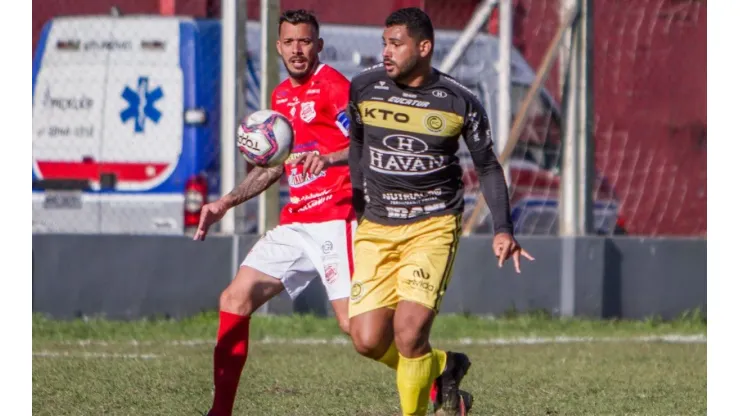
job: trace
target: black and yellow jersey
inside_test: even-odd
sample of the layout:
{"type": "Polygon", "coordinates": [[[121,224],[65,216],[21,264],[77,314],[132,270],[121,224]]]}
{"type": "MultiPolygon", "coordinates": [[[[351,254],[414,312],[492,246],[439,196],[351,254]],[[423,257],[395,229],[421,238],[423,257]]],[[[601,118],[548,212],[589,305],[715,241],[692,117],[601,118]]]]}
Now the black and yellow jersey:
{"type": "Polygon", "coordinates": [[[473,93],[449,76],[434,69],[424,86],[416,87],[402,86],[389,79],[382,64],[365,70],[352,79],[350,88],[351,140],[349,160],[353,186],[353,201],[358,214],[372,221],[388,225],[405,224],[432,216],[462,213],[464,208],[462,170],[456,154],[459,148],[459,137],[463,137],[478,172],[482,190],[493,215],[495,232],[512,232],[508,194],[503,171],[494,153],[491,128],[485,110],[473,93]]]}

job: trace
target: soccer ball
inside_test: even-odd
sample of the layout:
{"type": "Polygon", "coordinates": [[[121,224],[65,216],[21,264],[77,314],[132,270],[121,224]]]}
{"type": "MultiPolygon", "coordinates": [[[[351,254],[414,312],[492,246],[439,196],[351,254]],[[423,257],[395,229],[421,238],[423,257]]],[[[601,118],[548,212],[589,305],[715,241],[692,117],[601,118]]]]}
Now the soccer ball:
{"type": "Polygon", "coordinates": [[[246,161],[253,165],[263,167],[272,167],[280,165],[289,157],[293,146],[294,138],[294,132],[288,119],[278,112],[266,109],[252,113],[241,122],[237,130],[237,147],[246,161]]]}

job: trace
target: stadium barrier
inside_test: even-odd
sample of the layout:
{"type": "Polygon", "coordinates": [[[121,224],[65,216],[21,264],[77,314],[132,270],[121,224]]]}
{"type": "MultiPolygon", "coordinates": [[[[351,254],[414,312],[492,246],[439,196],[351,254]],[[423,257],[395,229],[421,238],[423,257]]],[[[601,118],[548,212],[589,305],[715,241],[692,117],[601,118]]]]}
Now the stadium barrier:
{"type": "MultiPolygon", "coordinates": [[[[229,283],[234,271],[256,239],[255,235],[228,237],[209,237],[205,242],[195,242],[181,237],[100,235],[33,235],[33,311],[64,319],[86,316],[103,316],[113,319],[135,319],[154,316],[180,318],[217,309],[220,291],[229,283]]],[[[669,319],[689,310],[700,310],[706,317],[707,291],[707,240],[702,238],[587,237],[577,239],[576,248],[578,255],[572,292],[574,315],[586,317],[638,319],[655,316],[669,319]]],[[[492,253],[490,236],[471,236],[461,240],[453,274],[440,313],[462,313],[478,315],[493,315],[539,311],[560,315],[562,292],[561,252],[562,239],[557,237],[521,237],[520,242],[537,259],[533,263],[523,260],[522,273],[517,276],[510,262],[500,270],[492,253]]],[[[294,303],[283,293],[261,309],[259,313],[282,314],[299,313],[332,314],[321,284],[317,279],[294,303]]]]}

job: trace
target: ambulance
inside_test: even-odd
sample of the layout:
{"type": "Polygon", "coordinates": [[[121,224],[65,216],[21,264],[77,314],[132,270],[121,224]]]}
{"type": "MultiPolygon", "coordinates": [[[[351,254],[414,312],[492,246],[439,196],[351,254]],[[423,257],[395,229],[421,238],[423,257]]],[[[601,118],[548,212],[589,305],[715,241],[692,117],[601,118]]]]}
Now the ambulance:
{"type": "Polygon", "coordinates": [[[186,234],[196,227],[201,206],[219,190],[220,25],[218,21],[154,16],[85,16],[55,18],[44,25],[33,61],[33,233],[134,234],[186,234]]]}

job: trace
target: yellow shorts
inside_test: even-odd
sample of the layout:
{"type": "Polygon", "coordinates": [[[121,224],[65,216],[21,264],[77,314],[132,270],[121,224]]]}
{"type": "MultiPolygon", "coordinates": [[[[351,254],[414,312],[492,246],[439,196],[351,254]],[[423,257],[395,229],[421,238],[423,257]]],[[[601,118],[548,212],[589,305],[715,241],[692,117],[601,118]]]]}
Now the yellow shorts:
{"type": "Polygon", "coordinates": [[[425,306],[438,312],[451,274],[460,235],[460,217],[455,214],[424,219],[415,223],[397,226],[388,226],[375,223],[365,219],[357,226],[354,243],[354,268],[349,306],[349,316],[351,317],[373,310],[386,307],[395,308],[400,300],[411,301],[425,306]]]}

